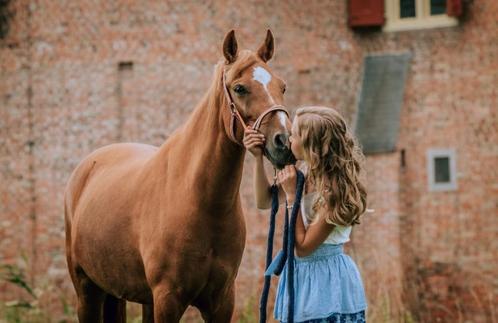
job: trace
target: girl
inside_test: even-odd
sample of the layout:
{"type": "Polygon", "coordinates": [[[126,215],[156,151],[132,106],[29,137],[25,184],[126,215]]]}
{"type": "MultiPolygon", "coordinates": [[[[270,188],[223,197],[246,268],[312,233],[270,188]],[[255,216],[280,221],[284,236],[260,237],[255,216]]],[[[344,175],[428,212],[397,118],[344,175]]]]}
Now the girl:
{"type": "MultiPolygon", "coordinates": [[[[294,322],[365,322],[365,310],[367,306],[364,290],[359,271],[351,258],[343,253],[343,244],[347,242],[353,225],[359,223],[359,218],[366,210],[366,191],[360,177],[362,153],[348,129],[344,120],[334,109],[323,107],[305,107],[297,110],[289,140],[293,154],[301,164],[301,168],[306,177],[300,211],[297,218],[295,233],[295,281],[294,322]]],[[[256,158],[254,186],[258,209],[268,209],[271,204],[270,187],[264,170],[261,145],[265,142],[264,136],[252,130],[247,130],[244,139],[244,145],[256,158]]],[[[296,171],[295,166],[289,165],[277,173],[280,201],[285,198],[289,207],[293,205],[296,193],[296,171]]],[[[288,299],[286,265],[279,280],[274,312],[275,318],[283,323],[287,317],[288,299]]]]}

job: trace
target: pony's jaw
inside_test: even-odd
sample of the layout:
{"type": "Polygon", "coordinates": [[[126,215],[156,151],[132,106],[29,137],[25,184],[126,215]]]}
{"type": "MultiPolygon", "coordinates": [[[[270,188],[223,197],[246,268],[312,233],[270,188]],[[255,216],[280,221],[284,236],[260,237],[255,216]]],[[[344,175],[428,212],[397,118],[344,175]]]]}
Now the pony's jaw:
{"type": "Polygon", "coordinates": [[[264,154],[266,157],[272,164],[275,168],[279,169],[283,169],[286,165],[295,164],[297,160],[290,149],[280,150],[272,149],[270,149],[266,145],[264,149],[264,154]]]}

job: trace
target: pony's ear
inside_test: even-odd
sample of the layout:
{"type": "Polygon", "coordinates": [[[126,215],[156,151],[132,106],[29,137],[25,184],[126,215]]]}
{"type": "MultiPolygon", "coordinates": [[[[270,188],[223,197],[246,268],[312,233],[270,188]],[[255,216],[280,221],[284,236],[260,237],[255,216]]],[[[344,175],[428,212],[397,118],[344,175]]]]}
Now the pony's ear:
{"type": "Polygon", "coordinates": [[[257,52],[259,57],[265,62],[269,61],[272,57],[274,52],[274,38],[272,33],[270,29],[268,29],[267,32],[266,38],[264,42],[260,47],[257,52]]]}
{"type": "Polygon", "coordinates": [[[225,37],[223,44],[223,52],[224,56],[229,64],[234,62],[236,60],[237,56],[238,47],[237,42],[235,35],[235,30],[230,30],[225,37]]]}

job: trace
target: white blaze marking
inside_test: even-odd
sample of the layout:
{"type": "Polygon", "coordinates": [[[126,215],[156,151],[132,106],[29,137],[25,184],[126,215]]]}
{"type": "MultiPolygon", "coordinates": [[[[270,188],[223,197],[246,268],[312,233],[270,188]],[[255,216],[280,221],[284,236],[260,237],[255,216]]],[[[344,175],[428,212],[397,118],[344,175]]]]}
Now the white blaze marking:
{"type": "Polygon", "coordinates": [[[286,124],[286,120],[287,116],[284,112],[280,111],[277,112],[277,113],[280,121],[283,127],[285,128],[286,124]]]}
{"type": "Polygon", "coordinates": [[[255,67],[253,73],[253,79],[259,82],[267,89],[267,84],[271,81],[272,77],[270,73],[265,69],[259,66],[257,67],[255,67]]]}
{"type": "Polygon", "coordinates": [[[268,90],[267,86],[270,82],[272,78],[271,74],[265,69],[259,66],[254,68],[253,73],[253,79],[257,81],[262,84],[270,99],[271,104],[275,104],[275,103],[271,95],[268,90]]]}

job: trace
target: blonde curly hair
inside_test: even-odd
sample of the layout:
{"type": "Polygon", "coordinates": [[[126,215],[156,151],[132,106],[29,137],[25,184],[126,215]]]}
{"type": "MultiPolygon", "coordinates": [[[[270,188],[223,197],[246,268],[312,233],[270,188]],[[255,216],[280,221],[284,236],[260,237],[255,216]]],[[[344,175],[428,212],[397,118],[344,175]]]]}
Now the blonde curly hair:
{"type": "MultiPolygon", "coordinates": [[[[298,134],[302,142],[304,153],[304,159],[308,168],[308,175],[311,182],[316,186],[316,190],[321,194],[313,206],[313,210],[318,215],[318,209],[325,209],[327,214],[326,223],[345,226],[359,224],[359,219],[366,209],[367,192],[362,178],[364,158],[363,154],[353,135],[349,130],[344,119],[335,109],[327,107],[303,107],[296,111],[298,134]]],[[[318,216],[314,220],[318,220],[318,216]]]]}

